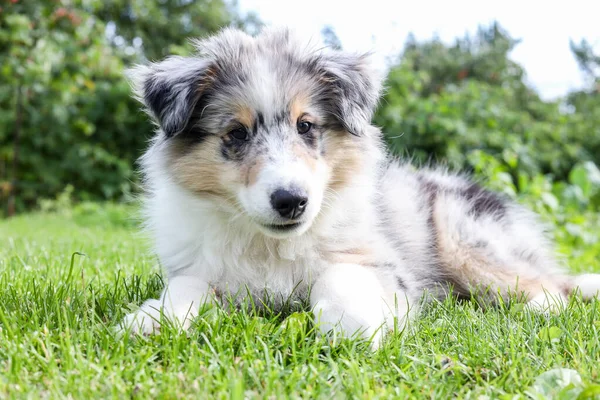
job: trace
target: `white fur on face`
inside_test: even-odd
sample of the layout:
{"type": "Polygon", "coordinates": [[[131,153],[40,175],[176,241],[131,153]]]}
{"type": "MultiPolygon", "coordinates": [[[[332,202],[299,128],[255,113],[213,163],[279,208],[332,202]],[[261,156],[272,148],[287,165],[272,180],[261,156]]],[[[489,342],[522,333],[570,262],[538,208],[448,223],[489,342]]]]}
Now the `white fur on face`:
{"type": "Polygon", "coordinates": [[[286,147],[275,141],[271,140],[261,168],[255,183],[247,187],[242,187],[239,192],[239,201],[252,221],[257,224],[260,231],[271,237],[282,238],[301,235],[308,230],[321,209],[325,189],[328,178],[327,168],[323,162],[314,162],[314,170],[303,160],[294,155],[291,146],[286,147]],[[288,222],[280,216],[271,204],[271,194],[278,190],[284,190],[304,194],[308,200],[306,209],[299,219],[293,222],[302,224],[293,230],[283,232],[271,229],[266,226],[284,224],[288,222]]]}

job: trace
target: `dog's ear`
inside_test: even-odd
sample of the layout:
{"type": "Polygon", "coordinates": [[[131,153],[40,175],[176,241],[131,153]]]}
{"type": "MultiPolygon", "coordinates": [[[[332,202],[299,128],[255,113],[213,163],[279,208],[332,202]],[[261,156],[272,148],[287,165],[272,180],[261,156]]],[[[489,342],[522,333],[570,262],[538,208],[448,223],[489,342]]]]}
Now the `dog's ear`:
{"type": "Polygon", "coordinates": [[[382,77],[372,66],[369,54],[354,54],[337,51],[333,51],[321,55],[322,80],[329,88],[328,100],[332,115],[337,118],[344,128],[350,133],[358,136],[364,134],[366,128],[370,125],[372,117],[379,100],[382,86],[382,77]]]}
{"type": "Polygon", "coordinates": [[[144,66],[139,65],[126,72],[131,82],[136,96],[145,106],[148,113],[158,124],[167,137],[172,137],[186,130],[195,107],[199,99],[209,84],[212,77],[210,62],[199,58],[185,57],[171,57],[159,62],[144,66]]]}

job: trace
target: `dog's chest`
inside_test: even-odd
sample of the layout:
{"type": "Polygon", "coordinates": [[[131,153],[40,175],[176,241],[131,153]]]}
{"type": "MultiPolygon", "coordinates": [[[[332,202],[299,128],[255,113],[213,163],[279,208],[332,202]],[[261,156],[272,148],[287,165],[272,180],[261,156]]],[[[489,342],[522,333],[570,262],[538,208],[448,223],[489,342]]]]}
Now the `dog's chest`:
{"type": "Polygon", "coordinates": [[[211,283],[219,294],[241,298],[251,295],[255,300],[262,300],[265,296],[279,304],[288,300],[305,299],[309,287],[324,267],[323,262],[311,244],[294,241],[264,242],[264,241],[252,243],[236,258],[224,257],[221,272],[211,283]]]}

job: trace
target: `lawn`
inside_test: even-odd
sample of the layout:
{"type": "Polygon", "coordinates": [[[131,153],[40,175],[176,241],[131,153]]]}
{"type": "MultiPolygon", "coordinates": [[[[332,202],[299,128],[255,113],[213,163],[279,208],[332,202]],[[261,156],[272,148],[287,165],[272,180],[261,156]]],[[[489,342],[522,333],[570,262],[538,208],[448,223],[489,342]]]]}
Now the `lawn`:
{"type": "MultiPolygon", "coordinates": [[[[373,352],[361,340],[327,341],[316,336],[308,313],[256,315],[250,312],[229,312],[216,308],[204,310],[191,331],[184,335],[166,327],[159,335],[147,338],[118,337],[112,329],[127,311],[149,297],[158,295],[162,285],[158,263],[132,221],[127,218],[131,208],[119,206],[89,206],[77,212],[35,213],[0,222],[0,398],[109,398],[179,398],[183,397],[216,398],[388,398],[392,397],[437,398],[517,398],[555,393],[564,398],[600,396],[600,301],[584,304],[574,299],[560,316],[546,316],[529,313],[519,304],[485,312],[472,303],[446,302],[429,306],[419,319],[403,332],[395,333],[379,351],[373,352]],[[563,379],[552,379],[554,373],[563,373],[563,379]]],[[[589,265],[590,251],[570,251],[566,256],[575,269],[600,271],[597,258],[589,265]]],[[[571,237],[561,230],[561,243],[570,243],[571,237]]]]}

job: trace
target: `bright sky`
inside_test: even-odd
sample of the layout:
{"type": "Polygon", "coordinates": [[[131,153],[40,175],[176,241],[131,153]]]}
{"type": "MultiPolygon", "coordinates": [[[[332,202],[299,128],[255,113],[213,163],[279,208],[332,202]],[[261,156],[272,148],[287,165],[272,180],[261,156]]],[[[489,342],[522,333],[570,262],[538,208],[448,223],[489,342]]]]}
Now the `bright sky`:
{"type": "Polygon", "coordinates": [[[419,39],[431,38],[435,33],[447,42],[467,32],[475,32],[478,25],[488,24],[496,20],[514,37],[522,40],[510,56],[526,68],[529,83],[541,93],[544,98],[554,98],[582,85],[582,76],[569,48],[569,38],[577,42],[584,37],[600,49],[600,0],[545,0],[509,0],[497,1],[475,0],[358,0],[304,0],[300,1],[270,0],[238,0],[242,11],[255,11],[264,22],[271,25],[289,26],[304,37],[320,40],[320,31],[324,25],[331,25],[340,39],[345,50],[375,51],[379,65],[383,68],[387,56],[398,54],[407,36],[411,32],[419,39]]]}

